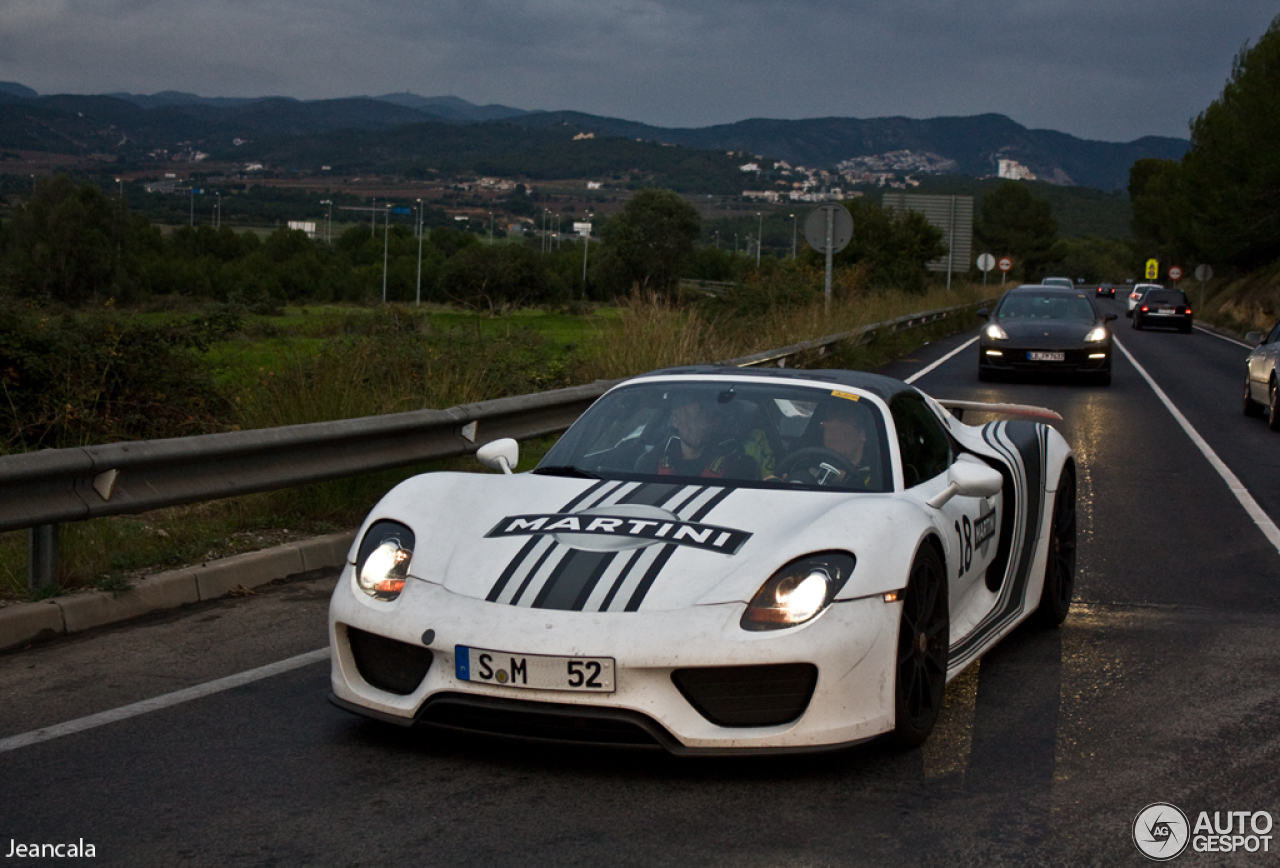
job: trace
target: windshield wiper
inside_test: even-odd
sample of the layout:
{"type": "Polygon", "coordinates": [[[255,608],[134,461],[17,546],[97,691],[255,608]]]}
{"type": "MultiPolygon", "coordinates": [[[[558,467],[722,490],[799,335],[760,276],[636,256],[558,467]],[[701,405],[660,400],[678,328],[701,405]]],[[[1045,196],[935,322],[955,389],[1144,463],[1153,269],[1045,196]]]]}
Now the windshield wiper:
{"type": "Polygon", "coordinates": [[[538,467],[533,470],[533,474],[559,476],[587,479],[600,479],[598,475],[580,469],[571,465],[561,465],[559,466],[552,466],[538,467]]]}

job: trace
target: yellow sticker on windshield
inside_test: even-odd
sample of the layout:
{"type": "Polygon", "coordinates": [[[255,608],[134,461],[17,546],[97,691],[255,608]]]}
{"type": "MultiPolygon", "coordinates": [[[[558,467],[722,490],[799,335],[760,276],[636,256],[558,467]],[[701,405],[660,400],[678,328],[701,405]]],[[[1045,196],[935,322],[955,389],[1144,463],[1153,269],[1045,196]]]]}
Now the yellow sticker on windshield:
{"type": "Polygon", "coordinates": [[[841,391],[834,391],[831,393],[833,397],[838,397],[856,401],[860,400],[860,396],[854,394],[841,391]]]}

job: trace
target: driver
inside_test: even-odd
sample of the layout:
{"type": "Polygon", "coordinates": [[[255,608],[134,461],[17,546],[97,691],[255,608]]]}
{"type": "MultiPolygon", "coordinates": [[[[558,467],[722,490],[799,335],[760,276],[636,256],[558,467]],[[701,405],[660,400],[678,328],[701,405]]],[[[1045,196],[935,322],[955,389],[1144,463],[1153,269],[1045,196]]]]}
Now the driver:
{"type": "Polygon", "coordinates": [[[780,477],[770,477],[779,481],[807,482],[819,485],[834,485],[845,488],[871,489],[873,475],[867,443],[871,424],[867,410],[858,404],[856,398],[833,397],[830,401],[820,407],[815,415],[815,421],[821,432],[821,449],[802,449],[795,454],[798,460],[803,454],[808,459],[787,467],[788,471],[780,477]],[[837,463],[812,453],[827,450],[843,461],[837,463]]]}
{"type": "Polygon", "coordinates": [[[672,411],[672,424],[676,432],[667,442],[658,459],[656,473],[660,475],[696,476],[708,478],[760,479],[759,465],[744,450],[741,443],[721,430],[718,409],[713,403],[714,395],[683,394],[677,398],[672,411]]]}

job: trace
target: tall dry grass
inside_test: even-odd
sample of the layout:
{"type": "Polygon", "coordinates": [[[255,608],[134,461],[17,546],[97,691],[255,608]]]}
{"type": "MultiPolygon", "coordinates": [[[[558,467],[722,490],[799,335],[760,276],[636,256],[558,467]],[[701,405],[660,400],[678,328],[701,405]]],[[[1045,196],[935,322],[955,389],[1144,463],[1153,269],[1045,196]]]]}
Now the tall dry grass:
{"type": "Polygon", "coordinates": [[[665,367],[723,361],[852,330],[913,313],[974,303],[986,297],[996,297],[998,291],[957,284],[952,289],[934,288],[925,293],[911,295],[863,290],[835,294],[829,309],[822,299],[796,306],[778,308],[762,316],[743,318],[709,316],[696,306],[678,303],[657,294],[635,292],[621,303],[619,319],[601,326],[596,345],[576,370],[576,379],[615,379],[665,367]]]}

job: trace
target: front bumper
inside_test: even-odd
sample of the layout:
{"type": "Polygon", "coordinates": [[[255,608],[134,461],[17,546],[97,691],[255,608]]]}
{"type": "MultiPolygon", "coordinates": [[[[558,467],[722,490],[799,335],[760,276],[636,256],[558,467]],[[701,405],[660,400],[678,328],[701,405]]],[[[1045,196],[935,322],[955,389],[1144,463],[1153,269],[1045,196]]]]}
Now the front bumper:
{"type": "Polygon", "coordinates": [[[980,344],[979,368],[989,372],[1040,374],[1106,373],[1110,371],[1112,350],[1110,343],[1102,344],[1093,347],[1065,349],[1060,348],[1013,346],[1002,343],[984,343],[980,344]],[[1059,361],[1044,361],[1031,359],[1031,353],[1060,352],[1064,357],[1059,361]]]}
{"type": "MultiPolygon", "coordinates": [[[[440,586],[412,579],[399,599],[385,604],[354,590],[349,565],[334,592],[330,610],[332,700],[340,707],[383,720],[409,724],[421,721],[483,731],[485,727],[467,722],[501,715],[526,724],[526,737],[557,739],[553,718],[629,722],[673,753],[803,750],[857,743],[893,729],[895,655],[901,602],[885,603],[879,596],[834,603],[807,625],[778,631],[746,632],[738,626],[745,604],[721,604],[674,611],[591,613],[527,608],[486,602],[454,594],[440,586]],[[707,667],[741,667],[801,663],[817,667],[817,681],[806,709],[792,722],[769,726],[720,726],[710,720],[691,703],[673,681],[673,671],[707,667]],[[454,648],[459,645],[541,655],[611,657],[615,662],[615,692],[607,694],[513,688],[462,680],[456,675],[454,648]],[[352,628],[422,649],[424,633],[429,630],[431,663],[418,687],[403,695],[373,686],[360,674],[348,634],[352,628]]],[[[608,738],[573,739],[611,743],[608,738]]]]}

